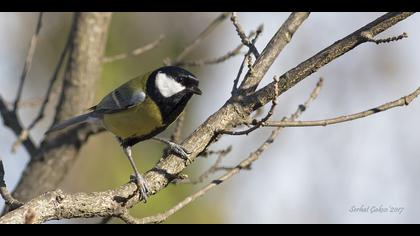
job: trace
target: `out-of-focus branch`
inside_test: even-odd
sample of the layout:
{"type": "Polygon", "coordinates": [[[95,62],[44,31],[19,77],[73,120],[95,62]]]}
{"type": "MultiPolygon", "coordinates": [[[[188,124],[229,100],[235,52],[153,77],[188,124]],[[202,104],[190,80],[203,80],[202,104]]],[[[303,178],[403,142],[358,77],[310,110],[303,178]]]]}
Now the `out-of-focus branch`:
{"type": "MultiPolygon", "coordinates": [[[[15,135],[19,137],[22,133],[24,130],[23,126],[16,112],[15,112],[7,107],[6,103],[0,95],[0,113],[2,117],[4,125],[12,130],[15,135]]],[[[28,136],[23,142],[24,147],[31,157],[34,156],[37,152],[37,147],[33,141],[31,137],[28,136]]]]}
{"type": "Polygon", "coordinates": [[[170,139],[172,142],[179,143],[181,140],[183,126],[185,118],[185,112],[183,112],[178,118],[175,123],[174,131],[172,133],[170,137],[170,139]]]}
{"type": "Polygon", "coordinates": [[[184,48],[178,55],[174,61],[172,62],[169,60],[166,61],[166,64],[175,65],[180,63],[185,57],[187,55],[205,38],[210,34],[228,17],[229,13],[222,13],[209,24],[193,41],[186,46],[184,48]]]}
{"type": "MultiPolygon", "coordinates": [[[[63,49],[61,53],[53,74],[50,79],[46,93],[43,100],[42,99],[41,107],[39,110],[37,115],[29,125],[27,128],[22,131],[15,142],[12,146],[12,152],[15,152],[17,148],[21,145],[21,143],[29,137],[29,132],[35,127],[37,123],[43,119],[45,114],[45,110],[50,98],[53,93],[53,87],[58,78],[58,75],[62,67],[63,67],[66,56],[68,54],[70,46],[74,24],[73,24],[66,42],[63,49]]],[[[19,104],[22,106],[22,103],[19,104]]]]}
{"type": "Polygon", "coordinates": [[[138,56],[157,47],[163,40],[165,37],[165,35],[160,35],[158,39],[148,44],[133,50],[131,52],[118,54],[113,56],[108,56],[103,58],[103,63],[108,63],[134,56],[138,56]]]}
{"type": "Polygon", "coordinates": [[[334,118],[322,120],[312,121],[268,121],[263,123],[262,126],[271,127],[297,127],[320,126],[325,126],[334,124],[341,123],[363,118],[381,112],[394,108],[401,106],[407,106],[415,99],[420,95],[420,86],[418,89],[411,93],[397,100],[390,102],[384,104],[374,108],[354,114],[341,116],[334,118]]]}
{"type": "Polygon", "coordinates": [[[50,79],[48,87],[39,111],[38,114],[30,124],[27,129],[28,130],[30,131],[44,116],[45,110],[48,103],[53,90],[53,86],[57,80],[60,71],[63,67],[66,56],[69,52],[70,49],[75,25],[73,19],[73,24],[71,28],[66,41],[63,49],[60,55],[59,59],[55,68],[53,74],[50,79]]]}
{"type": "MultiPolygon", "coordinates": [[[[4,124],[12,130],[18,138],[20,144],[24,139],[24,145],[26,149],[31,156],[35,155],[37,149],[34,143],[29,136],[29,134],[23,126],[17,114],[21,99],[24,85],[28,74],[31,68],[32,63],[36,48],[40,31],[42,27],[43,12],[39,12],[36,28],[31,38],[28,52],[25,61],[23,69],[21,74],[16,97],[12,108],[13,109],[9,110],[5,102],[0,95],[0,109],[4,124]]],[[[15,143],[12,147],[12,151],[14,151],[16,146],[15,143]]]]}
{"type": "Polygon", "coordinates": [[[38,18],[37,25],[34,34],[33,34],[31,39],[27,56],[25,62],[23,70],[21,75],[17,93],[13,108],[13,112],[17,112],[17,111],[22,94],[23,88],[27,75],[30,71],[36,47],[37,46],[38,36],[40,32],[42,25],[43,12],[40,12],[38,18]]]}
{"type": "MultiPolygon", "coordinates": [[[[75,18],[75,24],[68,61],[65,72],[63,86],[54,121],[54,123],[62,121],[70,117],[83,113],[89,105],[93,103],[95,87],[96,82],[99,78],[101,73],[103,55],[106,43],[108,28],[111,17],[111,13],[76,13],[75,18]]],[[[40,194],[56,188],[57,186],[67,174],[67,170],[72,166],[82,145],[95,130],[91,128],[79,129],[75,128],[64,134],[53,134],[47,135],[41,144],[40,150],[37,155],[33,157],[27,166],[14,192],[14,196],[21,201],[27,201],[40,194]]]]}
{"type": "Polygon", "coordinates": [[[1,197],[5,200],[6,205],[8,205],[11,210],[13,210],[23,205],[24,204],[20,202],[13,197],[8,190],[4,179],[5,174],[4,169],[3,163],[0,156],[0,193],[1,197]]]}
{"type": "Polygon", "coordinates": [[[208,169],[201,174],[197,179],[193,180],[186,178],[174,181],[175,184],[197,184],[201,183],[205,180],[210,177],[210,175],[216,172],[229,169],[231,168],[225,167],[224,167],[220,165],[224,158],[231,152],[232,148],[232,146],[227,147],[229,148],[223,150],[205,153],[208,155],[217,154],[218,156],[214,164],[208,169]]]}
{"type": "Polygon", "coordinates": [[[176,66],[191,66],[189,67],[198,66],[202,66],[206,65],[219,64],[228,60],[240,54],[241,53],[241,49],[245,45],[241,44],[232,50],[227,52],[225,55],[216,58],[210,59],[206,59],[187,61],[181,61],[175,64],[172,65],[176,66]]]}

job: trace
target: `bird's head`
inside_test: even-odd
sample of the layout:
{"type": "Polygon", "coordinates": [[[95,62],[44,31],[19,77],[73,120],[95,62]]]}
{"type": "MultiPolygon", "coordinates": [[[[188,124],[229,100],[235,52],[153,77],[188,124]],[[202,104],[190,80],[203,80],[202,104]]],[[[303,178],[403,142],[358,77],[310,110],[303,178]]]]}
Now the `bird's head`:
{"type": "Polygon", "coordinates": [[[198,79],[190,72],[182,68],[174,66],[166,66],[158,69],[154,71],[151,75],[150,82],[155,89],[155,92],[157,92],[164,98],[169,98],[175,96],[179,96],[188,95],[190,96],[194,94],[201,95],[202,91],[198,87],[199,83],[198,79]]]}

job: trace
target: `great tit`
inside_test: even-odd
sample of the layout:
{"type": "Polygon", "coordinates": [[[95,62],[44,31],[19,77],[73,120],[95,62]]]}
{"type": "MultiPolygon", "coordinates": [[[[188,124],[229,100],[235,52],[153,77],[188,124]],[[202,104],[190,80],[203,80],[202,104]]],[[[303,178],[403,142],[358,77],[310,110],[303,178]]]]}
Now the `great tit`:
{"type": "Polygon", "coordinates": [[[51,127],[47,133],[63,129],[69,126],[82,123],[97,123],[114,134],[120,142],[125,154],[128,158],[134,171],[137,185],[144,200],[147,200],[148,187],[146,182],[138,170],[132,157],[131,147],[137,143],[152,138],[168,145],[170,150],[184,158],[188,158],[188,152],[178,144],[162,139],[154,137],[166,129],[172,123],[177,119],[184,109],[187,103],[194,94],[201,95],[202,93],[198,87],[199,81],[193,74],[182,68],[173,66],[165,66],[156,70],[134,78],[119,87],[104,97],[97,105],[90,108],[88,113],[74,117],[55,125],[51,127]]]}

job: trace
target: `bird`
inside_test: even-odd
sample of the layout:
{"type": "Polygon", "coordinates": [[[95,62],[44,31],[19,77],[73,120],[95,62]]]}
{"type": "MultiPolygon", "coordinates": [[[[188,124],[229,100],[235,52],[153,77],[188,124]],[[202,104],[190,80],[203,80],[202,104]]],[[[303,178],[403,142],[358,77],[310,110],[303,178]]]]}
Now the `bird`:
{"type": "Polygon", "coordinates": [[[88,109],[87,113],[76,116],[57,124],[55,124],[45,133],[47,134],[61,130],[71,126],[83,123],[93,123],[103,127],[115,135],[126,155],[134,172],[134,179],[143,200],[147,201],[149,189],[148,184],[138,170],[133,159],[132,150],[132,146],[140,142],[147,140],[152,139],[165,143],[171,152],[180,156],[181,158],[188,159],[189,152],[180,145],[165,139],[155,137],[175,121],[183,111],[193,95],[203,95],[199,87],[199,80],[190,72],[180,67],[174,66],[164,66],[155,70],[136,77],[123,84],[108,94],[96,105],[88,109]]]}

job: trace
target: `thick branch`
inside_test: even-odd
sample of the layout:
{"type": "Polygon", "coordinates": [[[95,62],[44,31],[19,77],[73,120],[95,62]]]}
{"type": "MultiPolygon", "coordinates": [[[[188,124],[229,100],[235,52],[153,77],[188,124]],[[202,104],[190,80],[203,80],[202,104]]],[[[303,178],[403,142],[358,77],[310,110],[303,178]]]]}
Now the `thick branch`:
{"type": "MultiPolygon", "coordinates": [[[[388,13],[382,16],[365,26],[323,50],[282,75],[279,82],[280,90],[280,95],[292,87],[305,78],[314,73],[320,68],[353,49],[354,48],[363,43],[372,41],[365,36],[370,34],[372,38],[391,27],[401,21],[414,14],[410,12],[404,12],[402,13],[388,13]]],[[[274,90],[275,90],[274,81],[258,91],[246,101],[246,105],[252,110],[255,110],[269,102],[273,99],[274,90]]]]}

